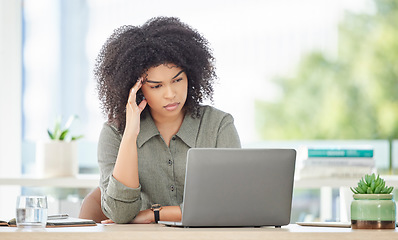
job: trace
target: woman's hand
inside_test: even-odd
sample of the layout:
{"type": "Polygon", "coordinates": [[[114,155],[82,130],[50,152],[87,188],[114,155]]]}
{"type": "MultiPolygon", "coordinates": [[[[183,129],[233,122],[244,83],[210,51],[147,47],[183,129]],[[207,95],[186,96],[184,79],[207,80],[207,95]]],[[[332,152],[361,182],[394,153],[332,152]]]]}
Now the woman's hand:
{"type": "Polygon", "coordinates": [[[101,224],[110,224],[114,223],[114,221],[110,219],[105,219],[107,220],[103,220],[102,219],[101,224]]]}
{"type": "Polygon", "coordinates": [[[141,88],[142,84],[142,78],[139,78],[136,83],[130,90],[128,101],[126,105],[126,124],[121,142],[119,147],[119,151],[113,171],[113,177],[118,181],[128,187],[133,188],[138,188],[140,184],[139,182],[138,167],[138,159],[136,146],[136,142],[140,129],[140,115],[148,102],[144,99],[137,107],[136,100],[136,95],[137,91],[141,88]]]}
{"type": "Polygon", "coordinates": [[[128,136],[138,136],[140,129],[140,115],[141,113],[144,109],[147,103],[148,102],[144,99],[138,106],[136,103],[136,95],[139,89],[141,88],[143,79],[142,77],[138,79],[136,83],[130,90],[128,101],[126,105],[126,124],[124,134],[128,133],[128,136]]]}
{"type": "Polygon", "coordinates": [[[152,210],[150,209],[145,209],[147,210],[140,211],[137,216],[133,219],[132,223],[137,224],[148,224],[154,222],[154,214],[152,210]]]}

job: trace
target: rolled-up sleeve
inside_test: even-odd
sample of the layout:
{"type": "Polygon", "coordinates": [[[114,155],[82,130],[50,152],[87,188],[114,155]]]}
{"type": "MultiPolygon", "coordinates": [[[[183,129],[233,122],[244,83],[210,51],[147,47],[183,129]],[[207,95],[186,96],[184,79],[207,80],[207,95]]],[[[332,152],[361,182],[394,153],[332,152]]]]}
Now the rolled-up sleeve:
{"type": "Polygon", "coordinates": [[[101,203],[102,210],[105,215],[117,223],[127,223],[132,221],[139,212],[141,208],[141,186],[138,188],[129,188],[115,179],[112,174],[116,161],[121,140],[121,136],[115,129],[105,123],[100,135],[98,146],[98,161],[100,172],[101,203]]]}

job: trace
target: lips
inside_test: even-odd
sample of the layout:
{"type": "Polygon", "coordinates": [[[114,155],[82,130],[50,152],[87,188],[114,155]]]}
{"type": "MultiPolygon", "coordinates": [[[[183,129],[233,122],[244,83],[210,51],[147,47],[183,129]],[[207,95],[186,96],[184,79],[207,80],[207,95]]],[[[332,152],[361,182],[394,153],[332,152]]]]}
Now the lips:
{"type": "Polygon", "coordinates": [[[174,102],[176,103],[172,103],[165,106],[163,107],[168,111],[173,111],[177,109],[180,103],[174,102]]]}

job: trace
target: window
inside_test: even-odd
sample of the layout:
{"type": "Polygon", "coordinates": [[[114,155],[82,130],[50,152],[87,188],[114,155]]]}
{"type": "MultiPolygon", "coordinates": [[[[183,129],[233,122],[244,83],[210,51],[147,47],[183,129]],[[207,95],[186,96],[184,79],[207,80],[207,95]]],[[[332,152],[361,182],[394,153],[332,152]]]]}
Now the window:
{"type": "MultiPolygon", "coordinates": [[[[21,46],[12,47],[22,58],[22,67],[16,63],[8,70],[14,74],[13,79],[23,78],[21,82],[8,82],[5,70],[10,61],[7,57],[16,54],[0,55],[1,64],[0,79],[0,111],[10,113],[10,118],[1,118],[0,149],[11,146],[8,150],[9,155],[0,155],[0,166],[8,165],[10,158],[22,159],[22,173],[34,173],[35,153],[35,142],[48,139],[46,129],[52,126],[57,115],[62,115],[66,118],[72,114],[76,114],[81,118],[74,126],[72,131],[85,136],[80,142],[80,172],[97,172],[96,153],[96,143],[102,124],[105,120],[101,113],[95,90],[96,84],[92,74],[95,59],[102,45],[115,28],[125,24],[140,25],[153,16],[176,16],[201,32],[209,41],[214,51],[219,79],[215,94],[215,106],[233,115],[244,146],[249,146],[260,139],[256,132],[254,121],[254,100],[259,99],[272,100],[278,97],[279,91],[269,80],[276,74],[288,74],[306,52],[316,49],[331,55],[336,54],[337,40],[337,25],[345,9],[363,9],[366,4],[362,1],[326,1],[310,0],[296,1],[292,0],[272,1],[245,0],[223,1],[214,1],[208,0],[189,2],[181,0],[161,1],[152,0],[144,1],[116,0],[112,1],[100,0],[5,0],[0,2],[1,13],[20,13],[6,17],[16,26],[20,26],[23,31],[22,36],[16,35],[10,40],[5,39],[3,33],[1,40],[15,43],[22,42],[21,46]],[[5,131],[19,139],[11,141],[3,135],[4,126],[13,126],[5,131]],[[15,98],[10,105],[6,104],[11,98],[15,98]],[[12,119],[22,119],[21,123],[12,119]],[[19,67],[22,71],[14,70],[19,67]],[[12,8],[18,10],[8,11],[12,8]],[[7,4],[5,9],[2,4],[7,4]]],[[[10,168],[0,168],[0,172],[12,169],[19,173],[19,160],[10,168]]],[[[0,21],[0,32],[7,27],[10,22],[0,21]]],[[[2,50],[7,50],[9,45],[0,44],[2,50]]]]}
{"type": "MultiPolygon", "coordinates": [[[[95,153],[95,144],[104,119],[101,113],[95,90],[96,84],[92,74],[95,59],[102,45],[116,27],[127,24],[140,25],[153,16],[176,16],[200,31],[209,41],[214,51],[219,82],[216,86],[215,106],[233,114],[243,145],[259,140],[254,123],[254,99],[273,99],[278,95],[278,91],[268,80],[276,74],[288,73],[306,52],[315,49],[335,55],[337,40],[337,24],[345,7],[342,0],[337,2],[308,0],[299,2],[286,0],[282,1],[198,1],[187,4],[183,0],[167,1],[134,1],[118,0],[114,1],[96,0],[77,1],[47,0],[24,0],[24,47],[23,138],[28,150],[29,144],[47,138],[46,129],[53,124],[55,117],[61,114],[66,117],[72,114],[79,114],[80,121],[73,130],[84,133],[85,138],[81,142],[87,154],[81,158],[81,163],[89,168],[96,166],[95,153]]],[[[33,159],[25,159],[27,162],[25,171],[30,172],[33,159]]]]}

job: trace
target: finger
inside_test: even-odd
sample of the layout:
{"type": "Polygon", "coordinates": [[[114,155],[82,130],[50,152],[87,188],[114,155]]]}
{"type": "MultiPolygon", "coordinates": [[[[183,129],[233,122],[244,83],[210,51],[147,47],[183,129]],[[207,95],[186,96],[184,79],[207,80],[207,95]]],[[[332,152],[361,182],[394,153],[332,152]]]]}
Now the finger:
{"type": "Polygon", "coordinates": [[[133,89],[135,92],[136,94],[138,91],[142,86],[143,82],[143,78],[141,76],[137,81],[133,87],[133,89]]]}
{"type": "Polygon", "coordinates": [[[139,110],[140,108],[140,112],[142,112],[146,106],[147,104],[147,100],[145,99],[144,98],[138,106],[139,110]]]}
{"type": "Polygon", "coordinates": [[[106,224],[115,223],[110,219],[105,219],[107,220],[103,220],[102,219],[101,224],[106,224]]]}
{"type": "Polygon", "coordinates": [[[143,77],[139,78],[135,84],[130,90],[128,101],[130,103],[134,103],[136,99],[136,94],[141,87],[142,85],[142,81],[143,77]]]}

